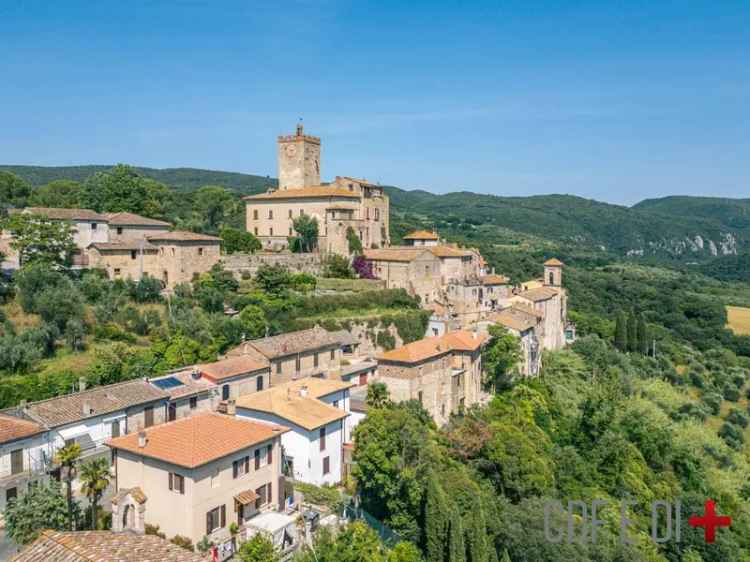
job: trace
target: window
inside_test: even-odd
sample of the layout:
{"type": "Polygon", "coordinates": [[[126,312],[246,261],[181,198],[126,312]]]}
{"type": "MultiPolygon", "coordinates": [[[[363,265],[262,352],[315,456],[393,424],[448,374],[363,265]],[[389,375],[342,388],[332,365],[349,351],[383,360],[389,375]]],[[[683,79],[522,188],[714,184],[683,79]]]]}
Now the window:
{"type": "Polygon", "coordinates": [[[175,256],[175,248],[171,248],[171,252],[172,256],[175,256]]]}
{"type": "Polygon", "coordinates": [[[377,207],[375,210],[375,219],[377,222],[380,218],[380,215],[379,210],[377,207]]]}
{"type": "Polygon", "coordinates": [[[555,273],[551,272],[549,274],[549,283],[550,285],[554,285],[554,274],[555,273]]]}
{"type": "Polygon", "coordinates": [[[271,444],[267,446],[267,464],[272,464],[273,460],[273,445],[271,444]]]}
{"type": "Polygon", "coordinates": [[[168,476],[168,484],[169,490],[184,495],[185,491],[184,480],[184,476],[174,473],[170,472],[168,476]]]}
{"type": "Polygon", "coordinates": [[[423,393],[424,392],[420,391],[418,393],[418,400],[420,404],[423,404],[423,393]]]}
{"type": "Polygon", "coordinates": [[[196,396],[192,396],[189,400],[189,405],[190,409],[196,409],[198,400],[196,396]]]}
{"type": "Polygon", "coordinates": [[[253,211],[253,218],[254,220],[258,220],[258,211],[259,210],[255,209],[253,211]]]}
{"type": "Polygon", "coordinates": [[[273,236],[273,229],[271,226],[269,229],[269,235],[272,236],[273,236]]]}
{"type": "Polygon", "coordinates": [[[230,385],[226,384],[222,386],[222,400],[228,400],[230,395],[230,385]]]}
{"type": "Polygon", "coordinates": [[[282,362],[280,359],[276,364],[276,374],[281,374],[282,372],[282,362]]]}
{"type": "Polygon", "coordinates": [[[299,356],[296,357],[295,368],[297,372],[299,372],[301,368],[301,360],[299,356]]]}
{"type": "Polygon", "coordinates": [[[326,447],[326,429],[325,427],[321,427],[319,431],[319,433],[320,451],[324,451],[326,447]]]}
{"type": "Polygon", "coordinates": [[[366,220],[369,220],[370,216],[370,210],[369,208],[370,207],[366,208],[366,220]]]}
{"type": "Polygon", "coordinates": [[[121,227],[117,227],[116,231],[118,235],[122,235],[123,233],[123,228],[121,227]]]}
{"type": "Polygon", "coordinates": [[[144,426],[147,428],[154,424],[154,413],[153,406],[148,406],[144,408],[144,426]]]}
{"type": "Polygon", "coordinates": [[[167,409],[167,417],[168,421],[175,421],[177,418],[177,404],[175,403],[169,403],[167,409]]]}
{"type": "Polygon", "coordinates": [[[6,489],[6,504],[12,500],[15,500],[17,496],[17,489],[16,487],[13,487],[6,489]]]}
{"type": "Polygon", "coordinates": [[[264,387],[264,380],[262,376],[258,376],[257,378],[256,376],[256,391],[262,391],[264,387]]]}
{"type": "Polygon", "coordinates": [[[114,271],[114,275],[115,277],[119,277],[121,274],[121,269],[119,268],[115,268],[114,271]]]}
{"type": "Polygon", "coordinates": [[[314,353],[314,367],[318,367],[319,365],[319,355],[316,351],[316,353],[314,353]]]}
{"type": "Polygon", "coordinates": [[[300,214],[299,212],[300,216],[301,216],[305,214],[304,209],[300,209],[300,214]]]}
{"type": "Polygon", "coordinates": [[[339,406],[339,401],[337,400],[336,399],[333,403],[333,407],[336,408],[340,407],[339,406]]]}
{"type": "Polygon", "coordinates": [[[292,236],[293,234],[293,230],[291,226],[289,229],[289,236],[292,236]]]}
{"type": "Polygon", "coordinates": [[[213,509],[206,514],[206,534],[209,535],[218,529],[223,528],[226,524],[226,512],[225,505],[222,505],[213,509]]]}
{"type": "Polygon", "coordinates": [[[260,469],[260,464],[261,458],[260,449],[255,449],[254,454],[254,468],[256,471],[260,469]]]}
{"type": "Polygon", "coordinates": [[[23,449],[16,449],[11,451],[11,474],[18,474],[22,472],[24,467],[23,458],[23,449]]]}
{"type": "Polygon", "coordinates": [[[323,458],[323,474],[326,475],[330,473],[330,458],[331,457],[327,456],[323,458]]]}
{"type": "Polygon", "coordinates": [[[258,235],[258,227],[254,227],[254,234],[257,235],[258,235]]]}
{"type": "Polygon", "coordinates": [[[91,229],[93,230],[97,230],[98,226],[98,224],[96,223],[92,223],[91,225],[91,229]]]}
{"type": "Polygon", "coordinates": [[[135,260],[137,257],[137,251],[135,250],[131,250],[131,260],[135,260]]]}
{"type": "Polygon", "coordinates": [[[269,209],[268,212],[268,219],[273,219],[273,210],[269,209]]]}
{"type": "Polygon", "coordinates": [[[203,247],[199,247],[198,250],[198,254],[199,256],[203,256],[204,254],[204,249],[203,247]]]}
{"type": "Polygon", "coordinates": [[[263,506],[271,503],[272,499],[272,485],[270,482],[265,485],[260,487],[255,490],[257,497],[255,505],[256,509],[259,509],[263,506]]]}
{"type": "Polygon", "coordinates": [[[445,406],[444,402],[441,406],[441,415],[444,416],[445,416],[445,406]]]}
{"type": "Polygon", "coordinates": [[[289,208],[288,215],[288,216],[290,219],[293,218],[293,211],[290,209],[289,208]]]}
{"type": "Polygon", "coordinates": [[[330,360],[333,361],[335,360],[335,350],[331,350],[330,353],[330,360]]]}
{"type": "Polygon", "coordinates": [[[119,420],[117,421],[113,421],[111,425],[111,438],[115,438],[120,436],[120,427],[119,420]]]}
{"type": "Polygon", "coordinates": [[[250,467],[249,463],[250,459],[249,455],[240,459],[233,461],[233,478],[237,478],[246,474],[249,473],[250,467]]]}
{"type": "Polygon", "coordinates": [[[220,470],[221,469],[217,468],[212,471],[212,473],[210,479],[210,483],[212,488],[216,488],[219,487],[220,483],[220,470]]]}

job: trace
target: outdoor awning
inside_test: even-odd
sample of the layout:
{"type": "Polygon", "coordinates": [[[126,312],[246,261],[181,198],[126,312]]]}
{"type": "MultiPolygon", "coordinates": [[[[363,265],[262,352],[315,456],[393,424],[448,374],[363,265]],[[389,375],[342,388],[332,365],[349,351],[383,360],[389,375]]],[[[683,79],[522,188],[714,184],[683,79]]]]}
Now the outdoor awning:
{"type": "Polygon", "coordinates": [[[247,505],[254,504],[258,496],[255,491],[251,490],[246,490],[235,496],[234,498],[239,504],[243,505],[247,505]]]}

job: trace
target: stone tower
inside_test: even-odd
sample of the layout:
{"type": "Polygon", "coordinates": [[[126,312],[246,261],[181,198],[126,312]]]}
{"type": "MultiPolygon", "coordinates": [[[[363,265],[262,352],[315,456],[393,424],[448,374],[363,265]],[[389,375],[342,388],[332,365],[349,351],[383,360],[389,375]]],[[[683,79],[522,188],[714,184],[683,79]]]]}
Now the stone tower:
{"type": "Polygon", "coordinates": [[[561,285],[562,272],[563,262],[554,258],[552,258],[544,263],[544,286],[560,287],[561,285]]]}
{"type": "Polygon", "coordinates": [[[280,190],[297,189],[305,187],[320,185],[320,157],[321,145],[320,138],[304,134],[301,122],[297,127],[295,135],[279,136],[277,140],[278,148],[278,177],[280,190]]]}

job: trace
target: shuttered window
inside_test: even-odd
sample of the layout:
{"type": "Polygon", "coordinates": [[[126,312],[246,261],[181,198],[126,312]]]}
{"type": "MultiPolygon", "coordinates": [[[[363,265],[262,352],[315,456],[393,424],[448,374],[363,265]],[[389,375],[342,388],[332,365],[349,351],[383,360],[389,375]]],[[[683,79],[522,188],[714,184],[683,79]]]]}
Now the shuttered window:
{"type": "Polygon", "coordinates": [[[273,454],[272,456],[273,447],[272,445],[268,445],[267,448],[267,462],[269,465],[273,463],[272,462],[273,454]]]}
{"type": "Polygon", "coordinates": [[[260,449],[256,449],[254,452],[254,458],[255,470],[259,470],[260,466],[260,457],[261,457],[260,453],[261,453],[260,449]]]}

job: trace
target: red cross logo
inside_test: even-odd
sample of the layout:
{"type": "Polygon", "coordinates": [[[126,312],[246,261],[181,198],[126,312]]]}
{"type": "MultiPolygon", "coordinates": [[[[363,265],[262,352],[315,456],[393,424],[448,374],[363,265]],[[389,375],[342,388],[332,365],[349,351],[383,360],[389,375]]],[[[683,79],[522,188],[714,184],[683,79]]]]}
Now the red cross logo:
{"type": "Polygon", "coordinates": [[[729,527],[731,524],[731,517],[727,516],[717,516],[715,510],[715,502],[712,500],[706,500],[704,510],[704,516],[700,517],[694,515],[690,517],[688,522],[691,527],[704,527],[704,532],[705,542],[710,544],[715,542],[716,527],[729,527]]]}

